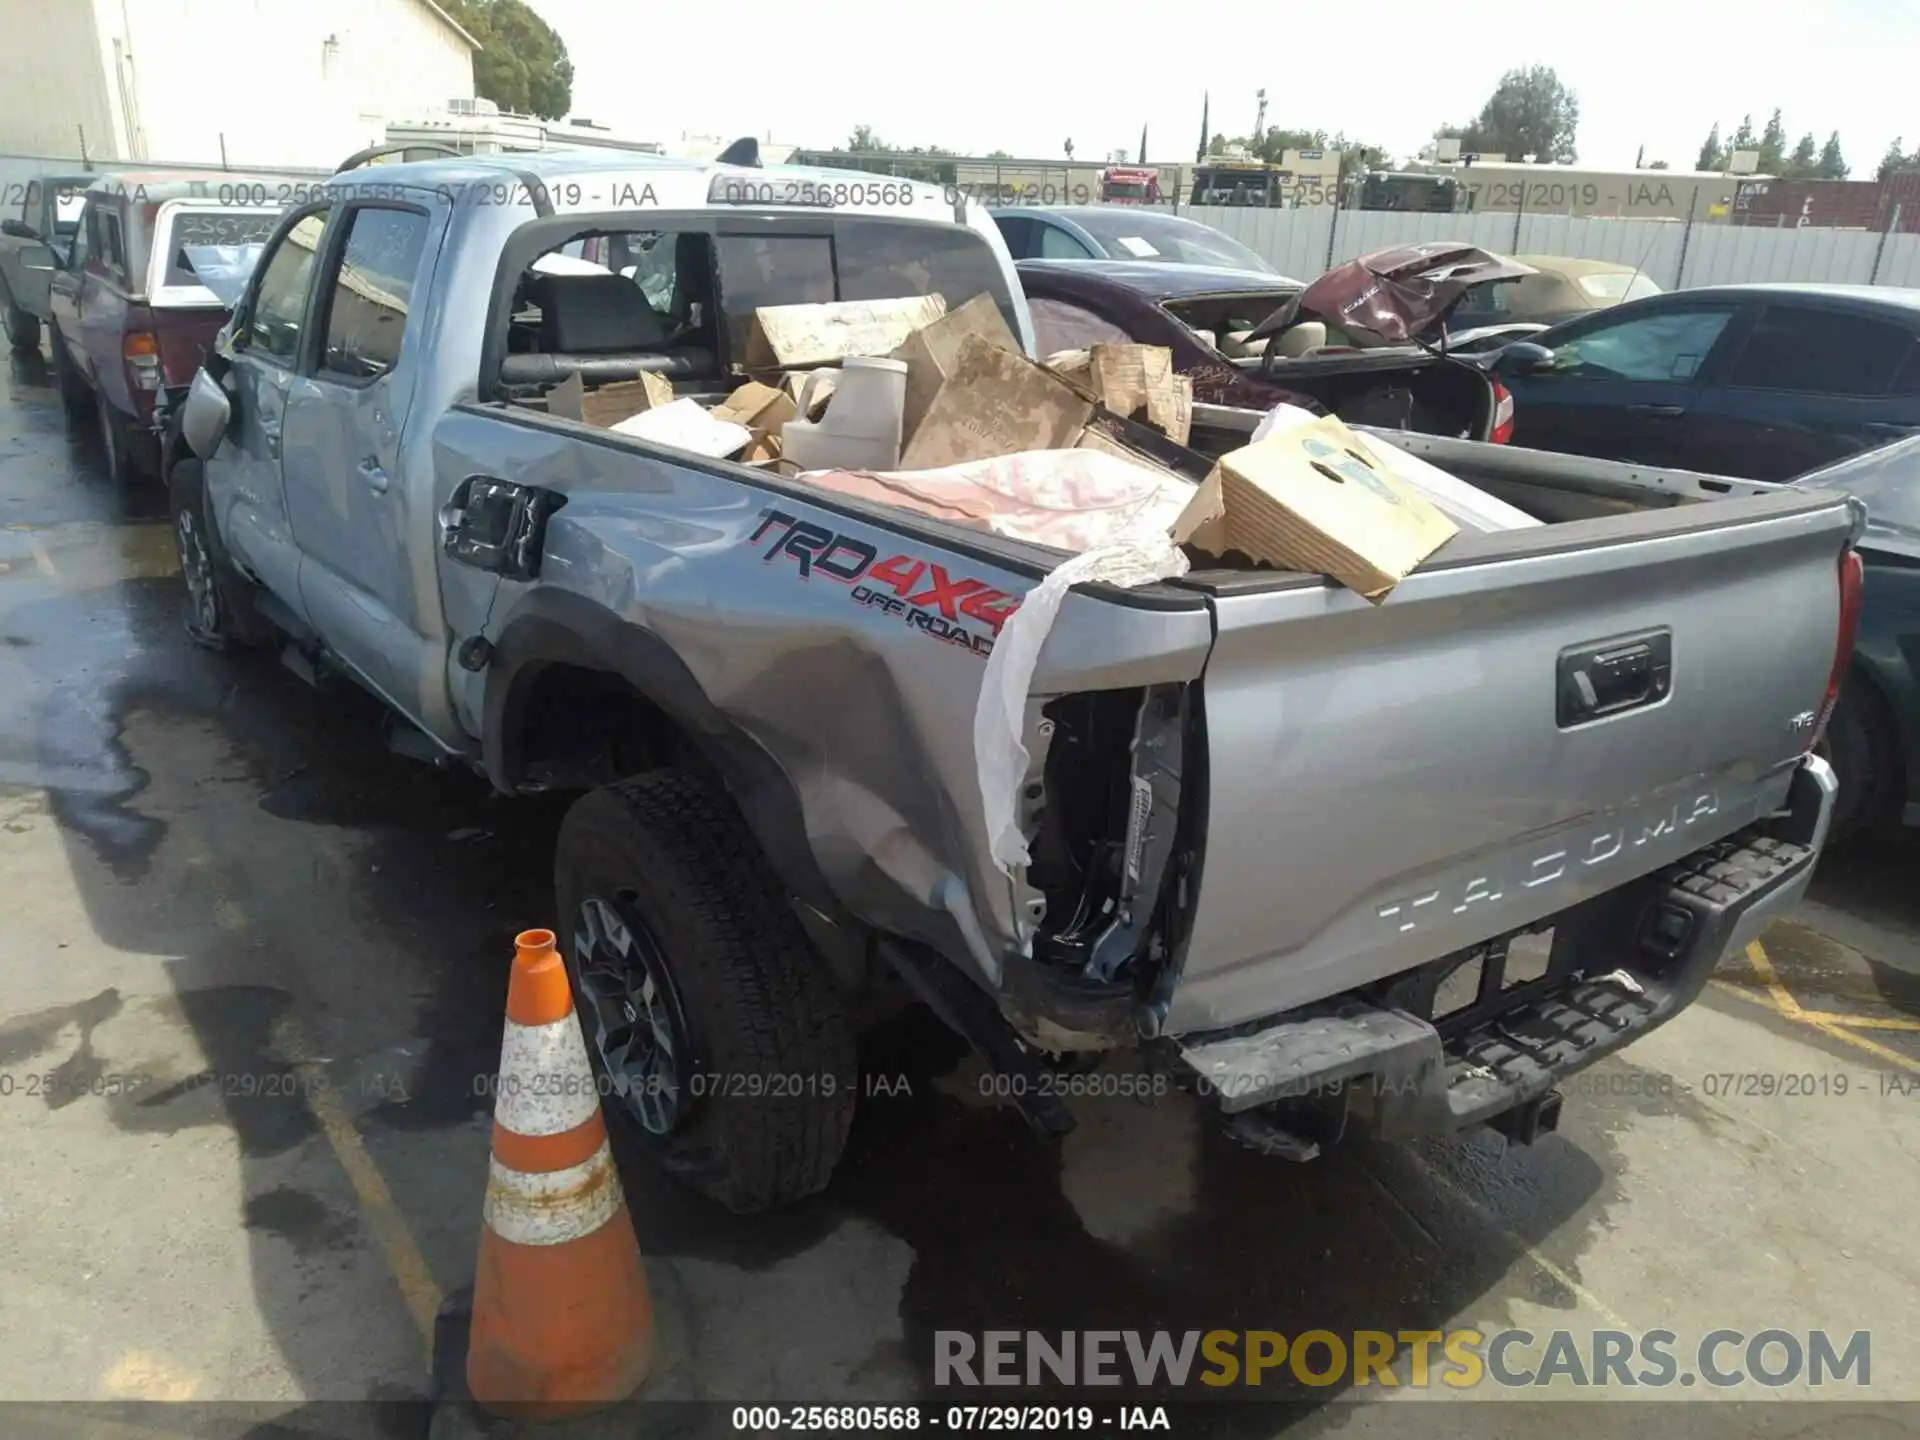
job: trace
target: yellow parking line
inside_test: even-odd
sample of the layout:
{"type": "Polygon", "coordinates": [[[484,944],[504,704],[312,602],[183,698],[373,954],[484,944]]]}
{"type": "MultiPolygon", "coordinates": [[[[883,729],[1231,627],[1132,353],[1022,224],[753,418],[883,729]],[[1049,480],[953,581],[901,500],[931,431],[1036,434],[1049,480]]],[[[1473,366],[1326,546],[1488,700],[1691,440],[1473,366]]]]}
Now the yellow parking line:
{"type": "Polygon", "coordinates": [[[1746,954],[1756,973],[1766,986],[1780,1012],[1790,1018],[1799,1018],[1802,1012],[1797,1002],[1779,979],[1766,952],[1759,941],[1755,940],[1747,947],[1746,954]]]}
{"type": "Polygon", "coordinates": [[[1920,1033],[1920,1021],[1901,1017],[1878,1017],[1849,1015],[1844,1013],[1803,1011],[1800,1018],[1815,1024],[1831,1024],[1851,1029],[1875,1030],[1914,1033],[1920,1033]]]}
{"type": "Polygon", "coordinates": [[[432,1353],[436,1318],[443,1297],[398,1205],[341,1100],[314,1059],[303,1028],[290,1017],[282,1017],[278,1042],[300,1075],[305,1100],[349,1180],[428,1351],[432,1353]]]}
{"type": "Polygon", "coordinates": [[[1920,1074],[1920,1061],[1857,1033],[1848,1027],[1849,1017],[1830,1016],[1824,1012],[1803,1011],[1780,984],[1760,944],[1756,941],[1749,946],[1748,955],[1764,978],[1770,978],[1769,993],[1773,998],[1754,993],[1751,988],[1716,978],[1711,983],[1724,992],[1737,996],[1790,1020],[1803,1024],[1913,1073],[1920,1074]]]}
{"type": "MultiPolygon", "coordinates": [[[[279,1020],[276,1040],[300,1076],[303,1097],[349,1181],[390,1272],[419,1331],[430,1358],[433,1350],[436,1318],[443,1296],[399,1206],[340,1098],[314,1057],[317,1053],[299,1022],[289,1015],[279,1020]]],[[[231,932],[243,931],[247,922],[237,907],[224,896],[216,895],[211,906],[217,925],[231,932]]],[[[190,866],[207,869],[207,852],[194,838],[184,837],[190,866]]]]}

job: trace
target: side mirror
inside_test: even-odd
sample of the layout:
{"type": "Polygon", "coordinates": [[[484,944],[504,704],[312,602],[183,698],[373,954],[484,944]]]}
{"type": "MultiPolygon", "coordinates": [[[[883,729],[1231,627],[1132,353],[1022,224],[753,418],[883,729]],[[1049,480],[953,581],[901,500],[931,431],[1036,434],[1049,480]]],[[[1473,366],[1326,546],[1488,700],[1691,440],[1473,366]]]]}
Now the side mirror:
{"type": "Polygon", "coordinates": [[[27,240],[37,240],[41,237],[35,229],[20,219],[9,218],[0,222],[0,232],[11,237],[27,240]]]}
{"type": "Polygon", "coordinates": [[[1495,369],[1511,374],[1535,374],[1553,369],[1556,353],[1550,348],[1532,341],[1514,341],[1501,349],[1495,361],[1495,369]]]}
{"type": "Polygon", "coordinates": [[[224,388],[203,368],[196,372],[182,411],[181,431],[192,451],[203,461],[210,460],[218,449],[230,423],[232,403],[224,388]]]}

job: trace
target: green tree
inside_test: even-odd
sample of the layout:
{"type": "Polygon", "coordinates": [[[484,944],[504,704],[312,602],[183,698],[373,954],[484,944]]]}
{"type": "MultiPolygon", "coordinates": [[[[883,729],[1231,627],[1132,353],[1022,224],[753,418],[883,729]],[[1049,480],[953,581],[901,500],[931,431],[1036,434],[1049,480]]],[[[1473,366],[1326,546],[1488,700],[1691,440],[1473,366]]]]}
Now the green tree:
{"type": "Polygon", "coordinates": [[[1727,151],[1729,164],[1733,152],[1741,150],[1756,150],[1760,147],[1752,126],[1751,115],[1745,115],[1728,144],[1727,151]]]}
{"type": "Polygon", "coordinates": [[[574,70],[561,37],[521,0],[445,0],[450,15],[478,41],[481,49],[473,58],[474,92],[510,111],[551,119],[565,116],[571,108],[574,70]]]}
{"type": "Polygon", "coordinates": [[[1715,122],[1700,149],[1694,169],[1701,171],[1720,171],[1725,169],[1727,164],[1727,152],[1722,142],[1719,125],[1715,122]]]}
{"type": "Polygon", "coordinates": [[[1878,165],[1876,178],[1883,182],[1893,174],[1907,167],[1908,158],[1902,148],[1902,137],[1895,136],[1878,165]]]}
{"type": "Polygon", "coordinates": [[[1663,159],[1658,159],[1649,163],[1647,167],[1650,170],[1666,170],[1670,168],[1669,162],[1663,159]]]}
{"type": "Polygon", "coordinates": [[[1819,173],[1819,160],[1817,146],[1814,136],[1811,132],[1803,134],[1786,160],[1783,173],[1791,179],[1815,179],[1819,173]]]}
{"type": "Polygon", "coordinates": [[[854,153],[880,153],[893,149],[881,141],[871,126],[864,124],[856,125],[846,143],[845,149],[854,153]]]}
{"type": "Polygon", "coordinates": [[[1551,67],[1539,65],[1507,71],[1473,122],[1465,127],[1443,126],[1439,134],[1457,134],[1464,152],[1501,153],[1516,161],[1532,154],[1537,160],[1567,163],[1577,159],[1576,135],[1579,116],[1578,96],[1563,84],[1551,67]]]}
{"type": "Polygon", "coordinates": [[[1770,116],[1759,140],[1759,168],[1762,173],[1779,175],[1785,162],[1786,140],[1781,109],[1775,108],[1770,116]]]}
{"type": "Polygon", "coordinates": [[[1820,179],[1843,180],[1849,177],[1850,169],[1843,155],[1837,131],[1831,133],[1820,152],[1816,165],[1816,171],[1820,179]]]}

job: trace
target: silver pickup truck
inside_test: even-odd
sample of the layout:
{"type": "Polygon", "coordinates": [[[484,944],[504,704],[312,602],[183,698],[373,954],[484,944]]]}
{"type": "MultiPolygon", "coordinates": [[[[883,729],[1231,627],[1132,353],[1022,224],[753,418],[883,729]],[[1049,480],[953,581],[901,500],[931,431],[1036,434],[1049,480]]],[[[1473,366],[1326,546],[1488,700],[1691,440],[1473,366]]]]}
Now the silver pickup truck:
{"type": "MultiPolygon", "coordinates": [[[[412,164],[341,176],[283,221],[191,393],[168,467],[193,632],[209,644],[276,643],[297,669],[349,675],[392,707],[401,748],[481,770],[500,791],[575,790],[554,858],[557,923],[610,1109],[682,1177],[737,1210],[767,1208],[827,1183],[856,1098],[854,1018],[900,980],[970,1040],[1041,1130],[1071,1123],[1050,1077],[1105,1050],[1206,1093],[1243,1141],[1305,1159],[1354,1121],[1392,1138],[1492,1121],[1523,1141],[1557,1120],[1557,1082],[1679,1011],[1724,954],[1799,900],[1825,835],[1834,782],[1812,751],[1849,651],[1860,507],[1835,493],[1786,493],[1456,442],[1428,451],[1551,524],[1450,542],[1378,607],[1317,575],[1210,568],[1140,589],[1077,588],[1062,608],[1031,685],[1020,815],[1032,860],[1007,876],[989,854],[972,731],[985,656],[1021,596],[1063,556],[581,423],[548,407],[555,386],[663,374],[682,395],[718,398],[734,386],[756,305],[984,292],[1030,347],[1026,304],[991,220],[935,188],[873,176],[557,153],[412,164]]],[[[1200,444],[1234,445],[1253,415],[1201,415],[1200,444]]]]}

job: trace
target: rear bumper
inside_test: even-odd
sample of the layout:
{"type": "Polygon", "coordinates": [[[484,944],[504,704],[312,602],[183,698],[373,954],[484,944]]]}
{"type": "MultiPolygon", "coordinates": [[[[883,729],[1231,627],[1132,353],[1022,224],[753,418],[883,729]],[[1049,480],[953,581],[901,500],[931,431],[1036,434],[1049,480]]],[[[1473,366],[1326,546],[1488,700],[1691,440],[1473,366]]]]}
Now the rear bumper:
{"type": "Polygon", "coordinates": [[[1222,1034],[1182,1038],[1180,1056],[1229,1115],[1276,1101],[1338,1100],[1378,1137],[1391,1140],[1456,1130],[1551,1097],[1555,1083],[1629,1044],[1693,1002],[1725,954],[1746,947],[1770,922],[1794,910],[1806,891],[1827,833],[1836,787],[1830,766],[1810,755],[1793,778],[1786,814],[1754,825],[1558,920],[1551,975],[1516,995],[1512,1005],[1459,1029],[1374,998],[1349,996],[1222,1034]]]}

